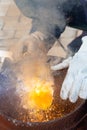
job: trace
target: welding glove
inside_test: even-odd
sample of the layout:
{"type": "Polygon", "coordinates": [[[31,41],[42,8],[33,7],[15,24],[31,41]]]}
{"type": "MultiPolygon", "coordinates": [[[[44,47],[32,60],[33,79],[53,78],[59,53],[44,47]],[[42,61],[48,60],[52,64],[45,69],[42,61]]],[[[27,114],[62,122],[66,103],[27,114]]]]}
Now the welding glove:
{"type": "Polygon", "coordinates": [[[67,74],[63,83],[62,86],[60,94],[61,98],[65,100],[66,100],[68,97],[70,101],[74,103],[75,102],[77,101],[78,97],[82,98],[83,99],[87,99],[87,36],[83,37],[82,40],[83,44],[82,44],[80,49],[79,50],[73,57],[72,59],[71,57],[64,61],[58,65],[54,66],[51,67],[52,70],[58,70],[69,66],[69,68],[67,74]]]}

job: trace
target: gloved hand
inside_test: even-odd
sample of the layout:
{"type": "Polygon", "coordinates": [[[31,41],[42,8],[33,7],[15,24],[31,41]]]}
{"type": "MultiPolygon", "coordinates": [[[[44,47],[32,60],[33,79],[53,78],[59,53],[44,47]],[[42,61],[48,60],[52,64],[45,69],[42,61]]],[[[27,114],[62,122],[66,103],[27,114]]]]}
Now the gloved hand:
{"type": "Polygon", "coordinates": [[[68,97],[70,101],[74,103],[75,102],[77,101],[78,97],[82,98],[83,99],[87,99],[87,36],[86,36],[82,38],[82,41],[83,43],[81,47],[78,52],[74,55],[72,59],[70,58],[62,63],[58,65],[54,66],[51,67],[52,70],[56,70],[61,69],[64,67],[67,67],[69,64],[69,68],[67,74],[63,83],[62,86],[60,94],[61,98],[65,100],[66,100],[68,97]]]}

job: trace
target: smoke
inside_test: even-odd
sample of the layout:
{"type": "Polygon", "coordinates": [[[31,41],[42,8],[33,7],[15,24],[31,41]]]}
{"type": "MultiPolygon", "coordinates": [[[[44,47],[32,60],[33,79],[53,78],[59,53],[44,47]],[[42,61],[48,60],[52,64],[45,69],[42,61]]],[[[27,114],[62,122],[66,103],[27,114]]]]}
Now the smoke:
{"type": "MultiPolygon", "coordinates": [[[[73,8],[76,4],[79,1],[73,0],[15,0],[16,3],[19,8],[23,13],[24,15],[33,19],[33,23],[31,32],[36,30],[36,31],[38,30],[44,33],[49,36],[49,35],[53,35],[57,37],[61,34],[60,33],[64,30],[66,24],[66,20],[65,18],[66,14],[71,12],[73,8]]],[[[27,40],[28,47],[28,51],[29,53],[29,48],[32,53],[20,58],[17,64],[20,66],[20,70],[24,78],[27,79],[36,76],[36,77],[45,78],[47,77],[46,81],[50,76],[50,72],[47,66],[46,61],[46,52],[44,52],[42,48],[44,48],[42,44],[42,43],[37,44],[33,39],[29,40],[28,42],[27,40]],[[31,45],[31,49],[30,47],[31,45]]],[[[19,47],[17,48],[15,53],[18,54],[22,48],[20,47],[23,45],[19,44],[19,47]]]]}
{"type": "Polygon", "coordinates": [[[37,50],[35,53],[35,50],[33,54],[26,54],[19,62],[18,60],[16,65],[18,66],[18,67],[20,71],[19,71],[18,75],[19,79],[21,79],[25,85],[23,86],[27,87],[28,86],[27,90],[28,88],[28,90],[31,89],[32,89],[33,85],[35,88],[35,85],[32,81],[35,79],[39,79],[39,80],[47,82],[51,82],[52,83],[53,81],[51,73],[49,66],[46,62],[46,55],[40,54],[42,52],[37,50]]]}
{"type": "Polygon", "coordinates": [[[40,31],[47,35],[52,35],[58,38],[62,32],[63,32],[66,25],[66,16],[70,17],[67,15],[69,14],[70,16],[70,13],[73,9],[74,6],[79,6],[79,0],[15,0],[16,3],[19,9],[21,10],[24,15],[28,17],[33,19],[33,24],[31,32],[39,30],[40,31]]]}
{"type": "Polygon", "coordinates": [[[17,79],[17,91],[19,91],[19,94],[21,90],[26,91],[31,91],[32,88],[35,87],[35,83],[32,82],[35,81],[37,82],[38,80],[42,82],[47,82],[52,86],[54,82],[51,73],[50,67],[48,63],[47,64],[47,60],[46,49],[43,42],[39,40],[37,40],[31,36],[32,37],[28,36],[27,36],[21,40],[17,45],[17,43],[15,44],[11,47],[11,51],[13,52],[13,64],[17,79]]]}
{"type": "MultiPolygon", "coordinates": [[[[30,101],[28,95],[36,86],[40,86],[38,84],[39,82],[41,86],[39,87],[44,87],[45,91],[49,90],[48,93],[49,94],[54,89],[52,88],[53,82],[53,78],[51,74],[49,66],[46,62],[47,59],[44,46],[42,45],[45,45],[40,42],[35,41],[37,40],[31,39],[30,38],[25,39],[17,44],[13,44],[12,48],[11,46],[11,51],[15,50],[13,51],[15,52],[14,54],[13,61],[12,61],[9,59],[5,59],[5,60],[0,71],[0,101],[2,100],[1,104],[0,105],[1,110],[8,115],[9,115],[10,112],[10,115],[14,117],[15,115],[15,118],[20,117],[21,110],[28,109],[30,109],[31,99],[30,101]],[[25,45],[29,45],[26,48],[26,49],[19,51],[22,44],[22,42],[24,43],[25,41],[25,45]],[[6,106],[2,104],[5,103],[6,105],[6,106]],[[16,57],[19,52],[18,57],[16,57]],[[3,95],[3,99],[2,97],[3,95]],[[25,107],[26,105],[26,109],[25,107]],[[17,107],[14,107],[15,106],[17,107]],[[10,111],[11,110],[13,111],[10,111]]],[[[22,119],[24,119],[23,116],[27,118],[26,116],[26,112],[24,112],[22,116],[22,119]]]]}
{"type": "MultiPolygon", "coordinates": [[[[61,9],[61,5],[62,1],[54,0],[55,1],[51,0],[32,0],[34,1],[28,0],[15,0],[15,1],[17,5],[24,15],[28,17],[33,19],[32,31],[31,32],[38,30],[42,32],[47,35],[55,35],[55,31],[57,27],[58,33],[57,31],[59,37],[60,34],[63,30],[65,26],[65,19],[63,13],[61,9]]],[[[64,3],[64,0],[63,1],[64,3]]]]}
{"type": "MultiPolygon", "coordinates": [[[[71,12],[73,8],[78,2],[78,0],[77,1],[75,0],[15,0],[16,3],[19,8],[23,13],[24,15],[33,19],[32,31],[33,30],[38,30],[44,33],[46,34],[44,35],[55,35],[56,37],[60,35],[60,33],[64,30],[66,23],[65,15],[67,12],[71,12]]],[[[19,67],[22,74],[25,79],[29,79],[35,75],[38,77],[42,77],[46,79],[50,79],[51,75],[49,67],[47,67],[46,62],[46,52],[44,48],[44,44],[42,43],[40,43],[41,41],[38,44],[33,38],[31,39],[29,38],[26,42],[26,39],[24,44],[24,42],[20,42],[15,49],[15,47],[14,46],[13,51],[15,51],[15,55],[14,56],[16,57],[19,67]],[[23,55],[20,56],[21,53],[22,55],[23,46],[28,46],[28,52],[30,53],[24,56],[23,55]]]]}
{"type": "MultiPolygon", "coordinates": [[[[23,13],[26,16],[33,19],[32,31],[33,30],[38,30],[44,33],[46,34],[44,35],[52,35],[58,37],[63,30],[64,30],[66,23],[65,15],[64,12],[66,13],[71,11],[76,4],[77,2],[74,0],[15,0],[16,3],[19,8],[23,13]]],[[[24,41],[25,42],[20,42],[15,49],[15,47],[13,47],[13,51],[15,51],[15,54],[14,54],[16,61],[16,67],[18,67],[18,73],[20,69],[20,73],[18,75],[19,79],[22,79],[24,82],[24,84],[31,84],[31,79],[33,79],[35,77],[39,78],[46,81],[49,80],[49,82],[53,81],[50,70],[46,62],[46,53],[44,45],[40,40],[39,43],[32,38],[28,38],[26,42],[26,38],[24,41]],[[27,46],[28,53],[23,53],[24,48],[23,47],[23,46],[27,46]]]]}

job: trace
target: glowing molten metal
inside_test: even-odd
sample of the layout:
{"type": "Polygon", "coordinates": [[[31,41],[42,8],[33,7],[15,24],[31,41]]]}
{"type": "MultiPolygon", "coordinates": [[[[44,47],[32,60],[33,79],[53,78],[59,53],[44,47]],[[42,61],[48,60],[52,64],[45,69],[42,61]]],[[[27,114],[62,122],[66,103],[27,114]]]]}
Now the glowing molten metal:
{"type": "Polygon", "coordinates": [[[25,108],[40,109],[45,110],[50,107],[51,103],[52,105],[53,95],[53,90],[50,83],[46,82],[47,81],[35,80],[37,81],[34,80],[35,87],[33,89],[32,88],[30,92],[26,93],[26,94],[23,99],[23,104],[26,104],[24,106],[25,108]]]}

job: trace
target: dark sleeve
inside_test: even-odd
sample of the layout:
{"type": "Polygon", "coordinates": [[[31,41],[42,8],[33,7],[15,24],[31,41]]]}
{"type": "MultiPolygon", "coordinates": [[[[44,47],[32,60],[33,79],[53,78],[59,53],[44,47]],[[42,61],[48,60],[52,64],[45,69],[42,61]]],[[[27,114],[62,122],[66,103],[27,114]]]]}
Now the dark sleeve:
{"type": "Polygon", "coordinates": [[[20,10],[24,15],[25,16],[31,18],[35,17],[35,16],[36,12],[35,14],[36,10],[36,6],[35,2],[32,1],[34,0],[14,0],[14,1],[20,10]]]}
{"type": "Polygon", "coordinates": [[[51,35],[57,38],[60,36],[60,35],[64,30],[66,26],[67,25],[76,28],[80,29],[85,30],[87,31],[87,1],[85,0],[14,0],[21,11],[24,15],[28,17],[33,19],[33,24],[31,32],[37,31],[41,31],[43,33],[47,35],[51,35]]]}
{"type": "Polygon", "coordinates": [[[63,31],[66,25],[65,18],[62,11],[61,12],[60,6],[62,2],[61,0],[14,0],[16,4],[22,13],[26,16],[30,18],[32,18],[33,22],[32,21],[32,26],[33,24],[31,32],[38,31],[39,31],[47,35],[51,35],[55,37],[59,37],[60,35],[63,31]]]}
{"type": "Polygon", "coordinates": [[[68,27],[69,26],[79,29],[86,31],[87,31],[87,0],[79,0],[79,2],[73,7],[71,12],[69,12],[69,16],[67,17],[69,21],[68,21],[67,25],[68,23],[68,27]]]}

